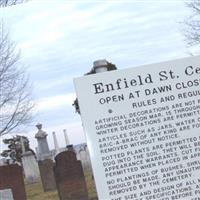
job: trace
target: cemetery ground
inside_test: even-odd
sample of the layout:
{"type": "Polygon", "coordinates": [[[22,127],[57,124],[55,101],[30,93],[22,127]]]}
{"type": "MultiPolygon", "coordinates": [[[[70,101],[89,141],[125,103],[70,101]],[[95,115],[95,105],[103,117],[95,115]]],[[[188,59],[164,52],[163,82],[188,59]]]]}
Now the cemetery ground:
{"type": "Polygon", "coordinates": [[[7,196],[13,196],[14,199],[19,200],[46,200],[44,199],[53,200],[66,199],[73,200],[78,199],[83,200],[97,200],[97,196],[94,179],[93,175],[88,151],[85,145],[82,145],[82,149],[80,148],[77,150],[71,145],[68,144],[66,148],[58,153],[59,154],[52,155],[49,149],[46,136],[47,136],[46,132],[41,130],[41,124],[39,124],[40,128],[37,134],[39,142],[38,142],[40,149],[45,150],[45,151],[37,155],[38,161],[32,152],[30,151],[23,153],[22,158],[22,165],[14,164],[4,164],[0,166],[0,180],[0,190],[3,195],[7,198],[7,196]],[[9,187],[11,190],[7,191],[9,187]]]}
{"type": "Polygon", "coordinates": [[[26,184],[25,186],[26,188],[27,200],[47,200],[45,199],[52,200],[59,200],[58,194],[56,190],[54,191],[44,192],[43,190],[42,183],[40,182],[38,183],[30,184],[26,184]]]}
{"type": "MultiPolygon", "coordinates": [[[[42,183],[40,181],[39,183],[29,184],[25,184],[26,193],[27,195],[27,200],[59,200],[59,199],[57,191],[58,190],[46,192],[43,191],[42,183]]],[[[89,174],[86,174],[85,177],[88,187],[88,194],[89,200],[97,200],[97,195],[96,191],[94,187],[94,181],[89,174]]]]}

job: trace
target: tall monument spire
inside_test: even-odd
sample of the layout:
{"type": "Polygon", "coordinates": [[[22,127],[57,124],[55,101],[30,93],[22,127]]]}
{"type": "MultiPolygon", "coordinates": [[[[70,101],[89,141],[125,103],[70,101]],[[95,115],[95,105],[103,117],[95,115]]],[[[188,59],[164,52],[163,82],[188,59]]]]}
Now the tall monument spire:
{"type": "Polygon", "coordinates": [[[53,136],[54,144],[56,152],[57,155],[59,152],[59,147],[57,139],[56,134],[55,132],[52,132],[53,136]]]}
{"type": "Polygon", "coordinates": [[[66,144],[66,146],[70,145],[70,143],[66,129],[63,130],[66,144]]]}

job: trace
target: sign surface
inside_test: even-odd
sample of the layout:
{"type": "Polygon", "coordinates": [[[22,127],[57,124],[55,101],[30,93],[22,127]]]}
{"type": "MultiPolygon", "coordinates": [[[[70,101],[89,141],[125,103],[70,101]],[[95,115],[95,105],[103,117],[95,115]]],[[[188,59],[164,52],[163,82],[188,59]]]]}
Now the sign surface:
{"type": "Polygon", "coordinates": [[[146,200],[155,199],[159,200],[192,199],[197,199],[200,195],[200,57],[192,57],[183,59],[128,69],[101,73],[82,77],[74,80],[80,108],[83,125],[90,153],[99,200],[125,200],[129,199],[140,200],[146,200]]]}

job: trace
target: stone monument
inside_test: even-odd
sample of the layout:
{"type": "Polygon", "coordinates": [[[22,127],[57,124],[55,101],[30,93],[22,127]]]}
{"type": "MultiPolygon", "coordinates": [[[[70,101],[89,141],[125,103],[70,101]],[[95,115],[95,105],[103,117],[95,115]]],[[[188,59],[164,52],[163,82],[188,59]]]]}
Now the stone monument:
{"type": "Polygon", "coordinates": [[[35,138],[37,139],[38,145],[38,160],[42,160],[51,158],[51,155],[47,141],[47,134],[46,132],[42,130],[42,124],[39,123],[35,126],[38,128],[38,132],[36,133],[35,138]]]}
{"type": "Polygon", "coordinates": [[[38,128],[38,132],[36,133],[35,138],[37,139],[38,143],[37,151],[38,155],[38,161],[39,169],[43,187],[43,189],[46,193],[48,191],[55,190],[56,189],[56,185],[54,177],[53,168],[54,164],[52,158],[51,151],[50,153],[49,147],[47,141],[47,134],[46,132],[42,130],[42,124],[39,123],[35,126],[38,128]]]}
{"type": "Polygon", "coordinates": [[[22,163],[25,176],[27,183],[34,183],[39,181],[40,179],[38,164],[37,164],[35,155],[30,151],[25,151],[24,142],[23,144],[23,139],[21,136],[22,153],[22,163]]]}

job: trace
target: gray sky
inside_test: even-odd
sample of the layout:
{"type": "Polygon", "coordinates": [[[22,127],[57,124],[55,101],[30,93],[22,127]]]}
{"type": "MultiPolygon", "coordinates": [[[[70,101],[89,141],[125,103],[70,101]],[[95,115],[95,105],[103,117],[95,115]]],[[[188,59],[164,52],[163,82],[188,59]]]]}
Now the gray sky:
{"type": "Polygon", "coordinates": [[[105,59],[117,65],[118,69],[120,69],[185,57],[189,56],[189,51],[184,40],[181,23],[189,14],[188,10],[182,0],[154,1],[151,0],[139,1],[130,0],[84,1],[51,0],[39,1],[34,0],[27,3],[15,6],[0,9],[0,14],[8,28],[12,39],[16,42],[17,46],[21,51],[22,62],[26,67],[34,87],[33,94],[37,105],[36,108],[37,115],[35,120],[32,124],[24,133],[31,141],[32,148],[37,144],[34,135],[37,131],[34,125],[38,122],[42,122],[44,128],[49,134],[48,140],[51,148],[53,148],[52,137],[52,131],[56,131],[60,146],[65,146],[62,130],[66,127],[71,143],[76,143],[85,142],[84,135],[81,125],[80,116],[75,113],[72,104],[75,97],[73,82],[73,78],[81,76],[90,70],[94,60],[101,59],[105,59]]]}

